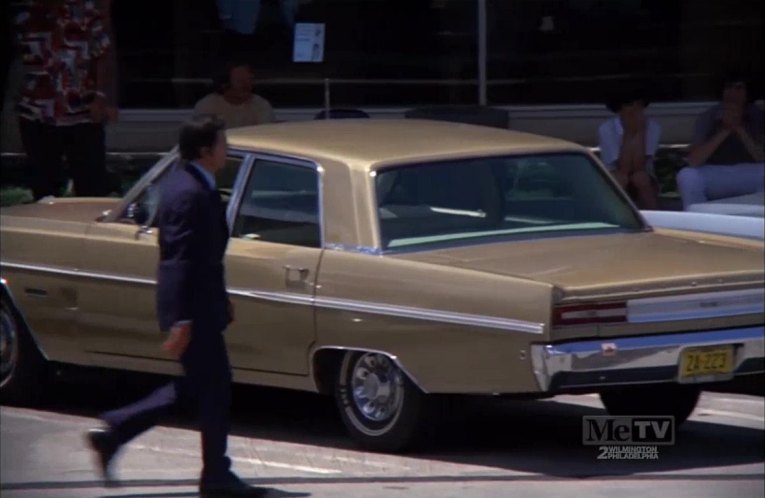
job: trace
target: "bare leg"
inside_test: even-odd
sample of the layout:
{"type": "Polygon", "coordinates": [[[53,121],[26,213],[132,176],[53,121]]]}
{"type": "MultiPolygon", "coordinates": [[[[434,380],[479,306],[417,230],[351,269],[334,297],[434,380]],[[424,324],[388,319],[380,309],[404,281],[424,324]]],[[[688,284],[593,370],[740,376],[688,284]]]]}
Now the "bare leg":
{"type": "Polygon", "coordinates": [[[653,210],[657,209],[658,201],[652,179],[646,171],[634,171],[630,177],[630,181],[636,188],[641,209],[653,210]]]}
{"type": "Polygon", "coordinates": [[[622,189],[626,189],[630,181],[630,177],[628,173],[618,169],[613,171],[613,175],[616,180],[622,188],[622,189]]]}

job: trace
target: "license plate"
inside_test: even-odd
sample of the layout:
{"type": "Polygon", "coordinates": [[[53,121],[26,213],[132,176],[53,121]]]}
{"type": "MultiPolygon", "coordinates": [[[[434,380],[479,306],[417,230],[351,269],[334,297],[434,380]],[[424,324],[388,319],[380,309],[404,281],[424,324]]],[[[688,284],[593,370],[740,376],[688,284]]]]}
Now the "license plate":
{"type": "Polygon", "coordinates": [[[724,374],[732,374],[734,365],[734,349],[732,345],[720,346],[689,348],[682,351],[680,359],[680,380],[689,379],[700,376],[724,374]]]}

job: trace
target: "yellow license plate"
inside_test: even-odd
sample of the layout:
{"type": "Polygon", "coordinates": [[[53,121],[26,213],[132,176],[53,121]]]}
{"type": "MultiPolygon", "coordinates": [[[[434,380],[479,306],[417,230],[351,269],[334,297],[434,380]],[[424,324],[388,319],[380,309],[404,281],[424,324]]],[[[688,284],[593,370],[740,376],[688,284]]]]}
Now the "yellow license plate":
{"type": "Polygon", "coordinates": [[[734,365],[734,349],[732,345],[720,346],[692,348],[686,349],[682,351],[680,359],[680,380],[698,376],[718,374],[728,374],[732,373],[734,365]]]}

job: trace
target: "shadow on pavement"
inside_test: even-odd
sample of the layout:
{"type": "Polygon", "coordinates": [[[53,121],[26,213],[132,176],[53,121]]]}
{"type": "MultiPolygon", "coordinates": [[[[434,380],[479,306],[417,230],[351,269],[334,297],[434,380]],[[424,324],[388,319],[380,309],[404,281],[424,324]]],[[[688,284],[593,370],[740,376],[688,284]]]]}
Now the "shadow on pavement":
{"type": "MultiPolygon", "coordinates": [[[[582,445],[582,415],[604,415],[604,410],[557,401],[523,401],[494,398],[461,398],[441,412],[432,432],[418,449],[405,455],[409,458],[494,468],[566,479],[617,478],[648,473],[666,472],[689,471],[681,474],[690,479],[708,479],[710,474],[699,469],[724,467],[765,462],[763,448],[765,430],[690,420],[677,432],[675,446],[660,447],[658,460],[597,460],[598,447],[582,445]]],[[[235,386],[232,413],[232,435],[360,452],[346,434],[331,398],[309,393],[248,386],[235,386]]],[[[101,385],[59,382],[50,392],[50,397],[39,410],[94,418],[101,412],[137,400],[168,378],[151,376],[116,373],[107,377],[99,375],[101,385]]],[[[194,428],[188,418],[179,414],[165,421],[163,425],[184,428],[194,428]]],[[[736,478],[727,473],[714,476],[719,479],[736,478]]],[[[439,476],[425,477],[426,481],[438,480],[439,476]]],[[[335,478],[321,478],[320,482],[332,482],[335,478]]],[[[663,479],[662,475],[651,475],[649,479],[663,479]]],[[[533,476],[515,476],[523,481],[533,476]]],[[[393,480],[408,480],[402,476],[393,480]]]]}
{"type": "MultiPolygon", "coordinates": [[[[173,498],[198,497],[199,493],[195,492],[161,493],[150,492],[146,493],[139,493],[108,495],[103,495],[102,498],[173,498]]],[[[285,492],[271,488],[262,488],[265,490],[267,489],[267,493],[266,498],[295,498],[312,496],[310,493],[285,492]]]]}
{"type": "MultiPolygon", "coordinates": [[[[129,498],[196,497],[200,494],[196,491],[180,491],[174,492],[160,491],[148,491],[144,493],[132,492],[128,493],[120,492],[119,488],[155,488],[178,487],[197,487],[197,480],[181,479],[175,480],[157,479],[155,480],[121,480],[118,486],[113,487],[114,494],[104,494],[103,498],[129,498]]],[[[90,481],[61,481],[39,482],[11,483],[3,484],[0,489],[4,491],[28,491],[32,490],[45,491],[75,489],[90,489],[103,487],[103,483],[97,479],[90,481]]],[[[268,487],[258,486],[257,489],[267,491],[267,498],[299,498],[311,496],[308,492],[290,492],[268,487]]],[[[246,481],[255,486],[269,480],[265,479],[251,479],[246,481]]]]}

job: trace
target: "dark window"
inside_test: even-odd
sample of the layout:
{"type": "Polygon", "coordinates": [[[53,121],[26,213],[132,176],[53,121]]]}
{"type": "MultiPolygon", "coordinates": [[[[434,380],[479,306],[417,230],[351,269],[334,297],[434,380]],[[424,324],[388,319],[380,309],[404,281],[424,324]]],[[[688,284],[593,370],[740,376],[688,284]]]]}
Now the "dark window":
{"type": "MultiPolygon", "coordinates": [[[[145,187],[143,191],[129,204],[126,211],[123,215],[122,221],[144,225],[156,226],[156,216],[158,211],[160,196],[160,184],[170,171],[179,166],[180,162],[177,160],[163,170],[161,174],[145,187]]],[[[238,174],[243,161],[241,156],[228,156],[226,166],[216,174],[216,184],[224,203],[228,203],[238,174]]]]}
{"type": "MultiPolygon", "coordinates": [[[[189,108],[211,90],[210,81],[217,64],[234,52],[253,62],[256,75],[256,91],[277,107],[322,107],[324,100],[324,79],[329,78],[333,107],[422,106],[437,104],[476,104],[478,100],[478,0],[257,0],[261,10],[252,21],[253,33],[241,34],[225,29],[216,0],[125,0],[113,2],[113,20],[120,70],[121,106],[125,108],[189,108]],[[326,23],[324,63],[292,63],[292,21],[326,23]]],[[[763,1],[754,0],[487,0],[488,104],[603,103],[606,91],[635,78],[648,79],[654,101],[696,101],[714,98],[715,75],[733,62],[757,76],[763,73],[763,1]]]]}
{"type": "Polygon", "coordinates": [[[730,65],[742,66],[753,75],[762,74],[763,30],[763,2],[756,0],[635,0],[488,0],[487,30],[488,99],[490,104],[538,104],[603,103],[607,93],[624,84],[638,82],[646,87],[654,101],[693,101],[714,99],[716,76],[730,65]]]}
{"type": "Polygon", "coordinates": [[[265,160],[257,160],[246,186],[235,222],[232,236],[247,239],[311,247],[321,247],[321,238],[318,180],[318,172],[313,168],[265,160]]]}
{"type": "Polygon", "coordinates": [[[269,100],[276,107],[323,107],[324,81],[330,79],[332,105],[341,107],[418,105],[448,103],[474,103],[477,95],[476,70],[476,48],[477,20],[474,0],[259,0],[260,10],[253,24],[253,34],[241,34],[224,29],[215,0],[192,2],[185,0],[132,0],[115,2],[113,19],[118,48],[122,106],[128,108],[188,108],[212,90],[210,80],[217,65],[230,54],[253,62],[256,82],[255,92],[269,100]],[[294,9],[295,22],[326,23],[323,63],[292,63],[293,35],[282,9],[294,9]],[[134,19],[142,19],[141,29],[136,29],[134,19]]]}
{"type": "Polygon", "coordinates": [[[599,233],[605,230],[635,230],[644,228],[636,213],[614,187],[607,175],[588,157],[582,154],[550,154],[506,157],[490,157],[398,167],[379,171],[375,179],[381,237],[385,249],[423,246],[460,241],[474,241],[540,234],[599,233]]]}

